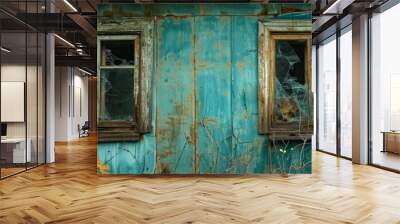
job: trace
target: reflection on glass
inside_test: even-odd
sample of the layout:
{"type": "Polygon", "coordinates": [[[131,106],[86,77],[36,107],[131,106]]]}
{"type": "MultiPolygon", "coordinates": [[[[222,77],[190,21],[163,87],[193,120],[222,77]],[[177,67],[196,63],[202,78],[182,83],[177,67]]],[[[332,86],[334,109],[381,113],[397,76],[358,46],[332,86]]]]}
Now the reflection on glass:
{"type": "Polygon", "coordinates": [[[336,154],[336,44],[335,37],[332,38],[334,39],[320,46],[318,50],[319,55],[318,62],[319,67],[318,76],[318,108],[317,108],[319,116],[317,121],[319,125],[318,132],[318,144],[319,149],[325,151],[336,154]]]}
{"type": "Polygon", "coordinates": [[[308,108],[308,92],[306,80],[306,70],[305,65],[307,44],[305,40],[276,40],[276,56],[275,65],[276,69],[275,80],[275,95],[274,116],[273,120],[280,122],[299,122],[303,120],[308,120],[309,113],[308,108]]]}
{"type": "Polygon", "coordinates": [[[134,62],[135,54],[134,56],[135,48],[135,42],[132,40],[104,40],[101,44],[101,65],[104,66],[120,66],[135,65],[135,60],[134,62]]]}
{"type": "Polygon", "coordinates": [[[340,77],[340,110],[341,132],[341,136],[340,140],[341,144],[340,151],[341,149],[341,155],[350,158],[352,157],[352,34],[351,30],[343,34],[340,38],[340,70],[341,68],[340,77]]]}
{"type": "MultiPolygon", "coordinates": [[[[1,84],[6,88],[1,88],[2,96],[11,101],[11,105],[17,109],[12,109],[8,106],[4,106],[5,100],[2,101],[1,112],[15,117],[13,120],[6,116],[2,117],[1,145],[0,149],[1,153],[0,161],[1,173],[1,178],[24,171],[26,167],[30,168],[45,162],[45,101],[45,61],[46,55],[45,48],[46,38],[43,33],[36,33],[38,31],[19,23],[14,23],[12,18],[5,14],[0,13],[3,21],[12,21],[8,24],[4,23],[1,30],[1,45],[9,51],[1,51],[1,84]]],[[[35,1],[0,1],[0,5],[13,10],[23,17],[23,12],[32,13],[41,13],[45,11],[45,0],[39,0],[35,1]]]]}
{"type": "Polygon", "coordinates": [[[26,84],[27,92],[27,97],[26,101],[27,105],[26,112],[27,110],[27,148],[30,152],[30,157],[26,167],[30,168],[37,165],[38,155],[37,127],[38,123],[38,116],[37,112],[38,100],[37,88],[38,70],[37,61],[38,63],[38,51],[37,47],[38,37],[37,33],[33,32],[29,32],[27,35],[28,52],[27,73],[27,80],[26,84]]]}
{"type": "Polygon", "coordinates": [[[134,117],[133,87],[134,83],[133,78],[134,69],[101,69],[100,84],[100,92],[102,96],[100,107],[101,107],[100,120],[107,121],[105,120],[113,121],[111,120],[133,121],[134,117]]]}
{"type": "Polygon", "coordinates": [[[1,142],[1,178],[9,176],[25,170],[26,163],[31,161],[32,157],[31,145],[31,141],[26,139],[26,121],[24,117],[25,107],[24,109],[26,78],[25,80],[27,67],[26,60],[26,42],[25,44],[26,33],[2,33],[1,38],[1,45],[10,47],[10,52],[1,51],[2,56],[1,59],[1,95],[2,99],[1,110],[2,115],[1,120],[3,126],[3,130],[1,142]],[[11,110],[10,108],[15,108],[11,110]]]}

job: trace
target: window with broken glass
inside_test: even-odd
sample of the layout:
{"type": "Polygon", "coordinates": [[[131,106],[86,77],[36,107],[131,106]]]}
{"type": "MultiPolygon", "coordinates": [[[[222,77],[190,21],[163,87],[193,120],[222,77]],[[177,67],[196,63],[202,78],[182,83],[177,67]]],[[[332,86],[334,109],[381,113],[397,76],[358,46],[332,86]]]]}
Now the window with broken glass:
{"type": "Polygon", "coordinates": [[[140,62],[140,35],[134,35],[124,36],[122,35],[112,36],[102,36],[98,37],[99,51],[99,77],[98,86],[99,92],[98,113],[99,141],[107,142],[108,141],[134,141],[139,139],[140,135],[138,128],[139,119],[138,114],[139,107],[138,103],[140,62]]]}

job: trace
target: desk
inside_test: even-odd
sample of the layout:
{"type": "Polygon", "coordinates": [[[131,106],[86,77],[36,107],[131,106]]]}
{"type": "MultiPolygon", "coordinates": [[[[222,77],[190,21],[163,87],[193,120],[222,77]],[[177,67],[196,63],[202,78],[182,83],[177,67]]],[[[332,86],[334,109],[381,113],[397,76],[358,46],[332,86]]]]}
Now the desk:
{"type": "Polygon", "coordinates": [[[4,138],[6,139],[1,139],[1,147],[2,153],[1,151],[2,160],[5,160],[6,163],[20,164],[21,163],[31,162],[31,156],[32,158],[31,150],[31,146],[32,144],[31,139],[28,138],[27,141],[28,143],[25,152],[25,138],[4,138]]]}
{"type": "Polygon", "coordinates": [[[381,152],[390,152],[398,154],[400,154],[400,132],[396,131],[390,131],[386,132],[382,132],[383,136],[383,151],[381,152]]]}

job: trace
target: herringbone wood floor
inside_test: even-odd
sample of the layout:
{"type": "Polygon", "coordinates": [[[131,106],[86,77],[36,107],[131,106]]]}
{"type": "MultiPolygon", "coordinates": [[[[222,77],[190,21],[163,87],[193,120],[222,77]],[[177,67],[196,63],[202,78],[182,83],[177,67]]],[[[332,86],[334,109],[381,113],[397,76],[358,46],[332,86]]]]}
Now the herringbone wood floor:
{"type": "Polygon", "coordinates": [[[57,163],[40,167],[22,174],[0,181],[0,223],[152,223],[322,223],[400,223],[400,175],[371,167],[353,165],[348,161],[320,153],[313,153],[313,174],[285,177],[277,176],[193,177],[144,177],[122,176],[96,176],[96,146],[93,138],[80,141],[57,145],[57,163]]]}

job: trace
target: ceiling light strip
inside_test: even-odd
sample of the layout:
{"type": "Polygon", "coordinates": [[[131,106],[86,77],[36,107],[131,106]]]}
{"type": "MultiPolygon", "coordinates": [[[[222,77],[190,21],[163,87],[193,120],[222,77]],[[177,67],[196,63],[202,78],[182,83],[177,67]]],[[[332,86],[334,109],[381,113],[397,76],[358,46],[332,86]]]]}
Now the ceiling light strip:
{"type": "Polygon", "coordinates": [[[1,46],[0,50],[6,52],[6,53],[10,53],[12,51],[6,48],[2,47],[1,46]]]}
{"type": "Polygon", "coordinates": [[[69,6],[74,12],[78,12],[78,10],[67,0],[63,0],[65,4],[69,6]]]}
{"type": "Polygon", "coordinates": [[[69,46],[73,48],[76,48],[76,46],[62,37],[56,34],[53,35],[58,38],[58,39],[62,41],[69,46]]]}
{"type": "Polygon", "coordinates": [[[337,6],[337,3],[338,5],[341,0],[336,0],[333,4],[328,7],[322,14],[328,14],[330,10],[337,6]]]}
{"type": "Polygon", "coordinates": [[[78,67],[77,67],[79,71],[80,71],[86,74],[91,76],[93,74],[85,70],[78,67]]]}

